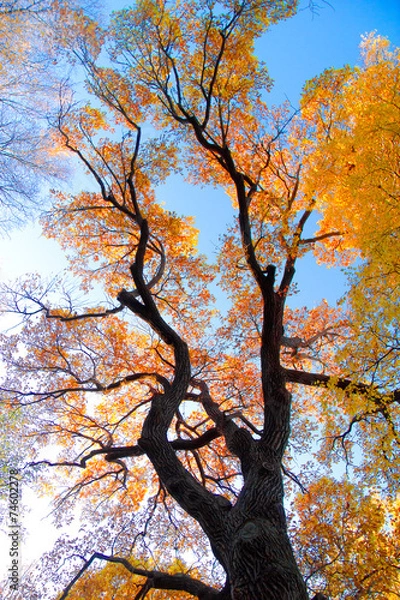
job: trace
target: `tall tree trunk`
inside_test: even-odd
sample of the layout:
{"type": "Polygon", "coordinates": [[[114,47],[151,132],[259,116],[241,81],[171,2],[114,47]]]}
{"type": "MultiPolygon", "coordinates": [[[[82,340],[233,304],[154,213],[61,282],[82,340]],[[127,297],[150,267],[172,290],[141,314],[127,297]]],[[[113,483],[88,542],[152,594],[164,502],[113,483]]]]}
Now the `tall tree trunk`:
{"type": "Polygon", "coordinates": [[[233,534],[228,571],[231,587],[231,596],[233,600],[308,600],[308,596],[304,582],[297,567],[286,531],[271,519],[259,518],[246,519],[238,529],[233,534]]]}
{"type": "Polygon", "coordinates": [[[283,505],[283,492],[280,465],[264,462],[252,465],[239,498],[227,517],[226,525],[225,556],[225,566],[230,586],[232,600],[308,600],[306,586],[297,566],[287,532],[286,520],[283,505]]]}

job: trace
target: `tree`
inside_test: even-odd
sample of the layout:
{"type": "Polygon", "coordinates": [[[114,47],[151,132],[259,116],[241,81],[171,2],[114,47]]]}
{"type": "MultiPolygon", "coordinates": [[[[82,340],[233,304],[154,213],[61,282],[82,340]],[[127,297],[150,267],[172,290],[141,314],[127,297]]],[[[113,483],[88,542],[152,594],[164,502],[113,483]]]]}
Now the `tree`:
{"type": "Polygon", "coordinates": [[[53,59],[51,52],[50,34],[45,20],[53,3],[46,0],[17,0],[12,2],[0,1],[0,31],[2,40],[0,46],[0,187],[1,227],[3,231],[9,229],[11,225],[20,224],[37,209],[43,183],[56,176],[56,171],[50,147],[46,117],[57,103],[59,92],[53,75],[50,79],[49,65],[53,59]]]}
{"type": "Polygon", "coordinates": [[[324,477],[312,484],[308,490],[309,494],[296,499],[295,511],[300,521],[301,541],[295,538],[296,550],[301,562],[306,579],[312,580],[323,589],[327,596],[333,598],[384,598],[395,600],[398,596],[398,565],[399,555],[397,543],[399,533],[398,500],[392,503],[373,493],[366,495],[353,484],[345,480],[337,482],[324,477]],[[392,529],[387,528],[387,522],[392,522],[392,529]],[[310,495],[313,499],[310,503],[310,495]]]}
{"type": "Polygon", "coordinates": [[[0,228],[4,231],[24,223],[42,207],[45,195],[42,188],[65,177],[67,169],[62,163],[62,155],[54,143],[50,132],[49,121],[58,110],[60,97],[68,91],[66,65],[61,62],[57,48],[54,25],[55,11],[83,5],[89,6],[90,2],[43,0],[1,0],[0,5],[0,207],[0,228]]]}
{"type": "MultiPolygon", "coordinates": [[[[334,581],[336,569],[366,548],[351,531],[366,527],[364,519],[355,520],[356,498],[374,521],[367,531],[390,558],[388,591],[394,598],[400,558],[390,544],[397,522],[377,517],[389,503],[398,478],[397,448],[399,392],[396,388],[398,279],[397,256],[383,240],[398,238],[399,210],[391,199],[398,194],[398,52],[390,52],[385,41],[376,36],[365,40],[365,63],[361,68],[327,72],[306,88],[300,113],[293,115],[288,107],[268,108],[265,99],[271,80],[254,53],[254,43],[270,24],[295,13],[296,2],[190,0],[184,4],[146,0],[116,14],[106,33],[82,13],[61,12],[65,48],[85,68],[93,105],[62,105],[57,124],[59,142],[82,163],[97,188],[72,195],[54,191],[54,204],[42,223],[46,234],[59,240],[70,254],[70,273],[79,280],[86,301],[78,302],[68,282],[57,280],[50,285],[33,276],[4,291],[4,306],[23,317],[19,331],[2,339],[2,358],[8,372],[0,388],[10,407],[25,408],[33,450],[30,458],[43,483],[52,480],[48,467],[58,467],[62,517],[81,499],[85,521],[75,543],[62,537],[43,570],[62,555],[69,558],[60,599],[103,591],[123,600],[128,579],[136,598],[165,593],[202,598],[303,600],[310,597],[292,548],[291,537],[310,588],[345,598],[348,588],[334,581]],[[224,235],[217,268],[196,252],[197,232],[191,219],[169,211],[157,198],[157,185],[182,170],[193,182],[220,186],[231,197],[238,219],[224,235]],[[296,261],[309,251],[331,262],[358,260],[347,302],[341,307],[297,308],[286,304],[292,290],[296,261]],[[325,501],[338,486],[325,475],[344,458],[354,483],[345,484],[347,503],[339,507],[325,501]],[[290,470],[301,464],[301,486],[309,488],[288,530],[284,505],[284,476],[288,492],[300,479],[290,470]],[[356,193],[361,179],[373,208],[386,215],[381,227],[373,230],[356,193]],[[328,519],[328,513],[346,542],[335,555],[336,538],[324,535],[324,522],[307,522],[314,509],[328,519]],[[217,276],[230,304],[218,323],[214,301],[208,287],[217,276]],[[393,297],[381,299],[382,277],[373,282],[367,273],[371,265],[389,277],[393,297]],[[371,295],[371,312],[361,310],[356,291],[359,282],[371,295]],[[308,233],[311,214],[321,215],[321,231],[308,233]],[[102,286],[108,302],[88,305],[102,286]],[[337,526],[341,509],[350,521],[348,529],[337,526]],[[107,562],[99,571],[91,570],[98,560],[107,562]],[[377,240],[374,245],[364,243],[366,235],[377,240]],[[107,48],[110,62],[101,66],[107,48]]],[[[368,553],[365,575],[351,581],[357,597],[370,593],[364,581],[376,570],[375,555],[368,553]]],[[[44,579],[41,597],[51,593],[44,579]]]]}

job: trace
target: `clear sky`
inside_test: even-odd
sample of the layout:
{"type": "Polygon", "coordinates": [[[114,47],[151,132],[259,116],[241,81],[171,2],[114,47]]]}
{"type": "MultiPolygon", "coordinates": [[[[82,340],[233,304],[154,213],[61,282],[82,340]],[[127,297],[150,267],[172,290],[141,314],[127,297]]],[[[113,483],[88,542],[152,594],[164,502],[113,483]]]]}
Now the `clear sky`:
{"type": "MultiPolygon", "coordinates": [[[[303,83],[328,67],[340,67],[345,64],[355,64],[358,59],[358,47],[361,35],[374,30],[387,37],[396,45],[400,45],[400,0],[331,0],[330,4],[317,0],[320,7],[316,14],[304,9],[293,19],[276,25],[258,44],[258,50],[265,61],[275,82],[275,88],[271,96],[275,104],[287,98],[296,106],[303,83]]],[[[196,215],[197,225],[201,230],[200,247],[202,251],[211,252],[218,244],[218,237],[224,224],[232,218],[229,200],[213,189],[192,188],[181,182],[174,181],[160,189],[160,198],[172,209],[196,215]],[[215,209],[218,202],[219,219],[210,219],[210,209],[215,209]]],[[[63,268],[63,255],[54,242],[47,241],[40,237],[39,226],[30,226],[22,231],[12,232],[9,239],[0,240],[0,279],[8,280],[29,271],[54,273],[63,268]]],[[[316,300],[321,294],[336,296],[342,284],[340,274],[336,276],[322,268],[313,271],[313,282],[306,278],[306,269],[300,264],[297,277],[301,283],[309,283],[316,300]],[[322,291],[319,295],[316,286],[322,291]]],[[[38,531],[34,532],[35,526],[31,519],[28,526],[32,533],[29,547],[23,555],[27,558],[42,551],[41,542],[45,542],[43,523],[37,522],[38,531]]],[[[7,554],[3,557],[0,551],[0,563],[6,567],[8,563],[7,554]]],[[[118,8],[122,3],[109,0],[108,5],[112,8],[118,8]]]]}
{"type": "MultiPolygon", "coordinates": [[[[362,35],[376,30],[380,35],[388,37],[394,45],[400,45],[400,0],[332,0],[328,3],[323,0],[314,0],[321,7],[313,13],[306,9],[302,10],[293,18],[273,26],[268,34],[259,42],[259,51],[268,66],[270,74],[275,81],[275,85],[272,95],[274,101],[280,102],[287,97],[293,104],[297,104],[300,93],[305,81],[316,76],[329,67],[340,67],[346,64],[355,65],[359,57],[358,46],[362,35]]],[[[306,6],[308,2],[304,0],[301,6],[306,6]]]]}

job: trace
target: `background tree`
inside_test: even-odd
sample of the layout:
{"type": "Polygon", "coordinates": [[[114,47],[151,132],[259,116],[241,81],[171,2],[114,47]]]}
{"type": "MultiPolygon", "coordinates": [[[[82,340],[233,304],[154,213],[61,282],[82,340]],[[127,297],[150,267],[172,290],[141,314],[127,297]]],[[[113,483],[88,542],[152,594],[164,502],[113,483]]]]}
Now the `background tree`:
{"type": "Polygon", "coordinates": [[[44,80],[45,54],[39,51],[38,39],[44,32],[44,24],[40,17],[49,9],[50,2],[0,2],[1,23],[0,28],[1,37],[0,54],[1,58],[0,77],[0,197],[2,208],[2,228],[6,229],[11,221],[22,222],[33,207],[35,200],[39,198],[41,174],[45,175],[52,172],[45,135],[46,122],[43,117],[51,88],[48,77],[44,80]],[[36,25],[34,35],[32,29],[33,23],[36,25]]]}
{"type": "Polygon", "coordinates": [[[329,598],[384,598],[395,600],[398,596],[399,577],[398,572],[399,554],[397,541],[399,533],[398,500],[393,502],[374,493],[366,495],[362,489],[345,479],[337,481],[324,477],[311,484],[306,495],[298,496],[295,503],[296,518],[300,520],[299,526],[300,536],[294,537],[296,549],[307,581],[312,582],[312,587],[322,589],[329,598]]]}
{"type": "MultiPolygon", "coordinates": [[[[102,585],[123,600],[128,576],[137,599],[162,590],[204,598],[308,599],[308,592],[292,551],[283,502],[283,476],[289,492],[298,479],[291,470],[301,469],[301,484],[308,489],[289,530],[310,588],[338,595],[376,593],[384,571],[375,554],[365,551],[365,573],[351,579],[347,556],[359,564],[370,534],[391,562],[385,573],[388,593],[395,594],[399,558],[392,546],[397,524],[389,518],[398,474],[398,392],[394,375],[398,359],[395,254],[378,253],[379,238],[397,240],[398,150],[398,51],[391,53],[385,40],[373,36],[364,42],[365,62],[361,68],[327,72],[306,88],[300,114],[293,115],[286,106],[271,110],[264,101],[271,81],[254,53],[254,43],[270,24],[295,13],[295,2],[191,2],[173,4],[146,0],[116,14],[107,32],[81,12],[60,12],[65,50],[85,68],[94,105],[62,105],[57,124],[59,142],[83,164],[97,188],[72,195],[55,191],[53,208],[42,222],[47,235],[60,241],[70,255],[70,273],[79,280],[85,300],[78,300],[67,282],[46,283],[31,275],[14,288],[4,289],[4,306],[23,318],[19,331],[2,339],[2,357],[8,372],[1,389],[9,405],[23,407],[29,421],[33,468],[42,480],[58,486],[63,518],[80,498],[84,523],[75,541],[62,537],[42,570],[68,556],[68,564],[56,583],[65,587],[59,598],[77,597],[87,585],[96,594],[102,585]],[[155,188],[171,174],[184,170],[194,182],[217,184],[232,198],[238,220],[224,235],[217,268],[196,252],[197,232],[190,218],[170,212],[157,199],[155,188]],[[296,261],[309,251],[330,262],[359,260],[347,300],[341,307],[318,306],[311,309],[288,306],[296,261]],[[345,504],[328,503],[341,484],[325,477],[335,465],[345,463],[354,483],[345,483],[345,504]],[[359,199],[360,180],[374,210],[392,215],[372,234],[359,199]],[[374,288],[366,272],[371,264],[383,271],[390,264],[391,299],[381,303],[382,277],[374,288]],[[217,275],[230,303],[218,323],[215,304],[208,288],[217,275]],[[356,290],[359,283],[370,292],[372,311],[361,311],[356,290]],[[312,213],[321,215],[320,231],[309,232],[312,213]],[[314,511],[324,516],[312,529],[306,518],[314,511]],[[102,287],[107,301],[89,305],[102,287]],[[354,508],[357,497],[364,510],[357,521],[354,508]],[[324,534],[330,520],[339,537],[324,534]],[[364,244],[365,235],[377,235],[375,245],[364,244]],[[335,574],[340,568],[347,577],[339,583],[335,574]],[[361,345],[362,324],[370,334],[361,345]],[[366,354],[377,368],[366,369],[366,354]],[[350,526],[340,527],[339,519],[350,519],[350,526]],[[366,534],[366,515],[374,517],[366,534]],[[58,466],[56,480],[49,466],[58,466]],[[101,67],[107,49],[109,61],[101,67]],[[382,307],[385,319],[374,308],[382,307]]],[[[38,575],[37,593],[27,581],[25,594],[55,595],[49,580],[38,575]]]]}
{"type": "Polygon", "coordinates": [[[22,225],[28,218],[38,214],[39,205],[43,206],[45,196],[44,187],[66,176],[66,164],[62,164],[62,156],[53,142],[50,132],[49,120],[58,110],[60,97],[66,93],[68,76],[65,63],[61,65],[55,37],[54,20],[59,10],[81,6],[88,10],[93,2],[84,2],[44,0],[2,0],[0,4],[0,205],[0,227],[4,232],[16,225],[22,225]]]}

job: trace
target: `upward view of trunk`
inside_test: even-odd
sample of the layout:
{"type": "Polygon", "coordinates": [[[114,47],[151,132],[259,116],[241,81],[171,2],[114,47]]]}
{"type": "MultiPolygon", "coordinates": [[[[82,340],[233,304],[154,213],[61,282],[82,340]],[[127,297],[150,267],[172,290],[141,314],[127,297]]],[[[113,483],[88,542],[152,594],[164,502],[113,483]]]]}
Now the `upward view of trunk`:
{"type": "MultiPolygon", "coordinates": [[[[283,500],[283,489],[281,459],[287,437],[288,424],[285,420],[290,415],[284,411],[277,411],[273,416],[272,412],[268,421],[275,426],[265,433],[269,436],[256,442],[245,430],[239,429],[230,437],[227,431],[227,438],[229,446],[241,459],[244,484],[237,501],[231,509],[225,513],[219,536],[213,536],[212,532],[207,532],[216,555],[222,563],[226,571],[229,584],[230,596],[233,600],[307,600],[308,596],[305,584],[297,566],[288,535],[283,500]],[[279,415],[284,421],[279,423],[279,415]]],[[[288,392],[278,394],[275,405],[280,406],[283,401],[289,402],[290,398],[288,392]]]]}
{"type": "Polygon", "coordinates": [[[231,587],[231,597],[235,600],[252,600],[257,598],[265,600],[306,600],[308,597],[304,583],[295,561],[287,533],[284,512],[282,503],[276,496],[276,488],[280,486],[280,475],[278,471],[261,466],[254,468],[254,473],[250,473],[249,482],[244,488],[238,503],[233,510],[228,520],[231,539],[226,539],[226,546],[229,550],[227,570],[231,587]]]}
{"type": "MultiPolygon", "coordinates": [[[[227,580],[224,590],[217,596],[221,600],[308,600],[306,586],[296,563],[288,535],[283,504],[283,490],[280,459],[270,454],[268,447],[263,448],[263,443],[252,440],[245,430],[235,428],[234,434],[227,432],[231,447],[237,454],[243,453],[244,484],[237,501],[233,506],[222,497],[210,497],[202,491],[195,489],[194,483],[177,465],[174,469],[168,466],[169,460],[176,461],[173,451],[169,456],[161,443],[155,453],[154,438],[147,450],[170,492],[181,505],[199,521],[208,537],[212,550],[226,572],[227,580]]],[[[199,598],[215,598],[214,594],[199,598]]]]}
{"type": "MultiPolygon", "coordinates": [[[[284,306],[287,292],[294,274],[295,248],[287,260],[280,286],[276,290],[275,281],[276,268],[271,264],[264,270],[259,263],[255,251],[250,224],[249,207],[251,197],[243,176],[237,170],[227,149],[221,147],[218,151],[226,170],[235,184],[239,208],[239,222],[244,256],[262,295],[263,305],[263,324],[260,348],[261,378],[264,409],[264,429],[259,440],[255,439],[247,429],[240,427],[227,417],[210,395],[206,382],[192,380],[189,352],[185,342],[164,320],[145,282],[143,274],[146,248],[149,240],[149,228],[146,220],[140,220],[141,235],[135,262],[131,269],[137,293],[122,291],[117,299],[135,314],[147,322],[166,344],[173,348],[175,357],[175,375],[170,387],[161,395],[155,395],[148,415],[144,423],[139,444],[147,455],[169,493],[187,513],[197,520],[209,539],[213,552],[225,570],[227,582],[221,597],[236,600],[308,600],[305,584],[296,563],[288,536],[283,502],[282,459],[290,434],[291,397],[286,388],[285,376],[280,361],[284,306]],[[218,434],[224,437],[228,450],[239,459],[244,483],[237,500],[233,506],[225,497],[217,497],[200,484],[184,467],[169,443],[167,435],[175,414],[186,394],[189,386],[199,387],[203,408],[215,425],[218,434]],[[143,302],[136,299],[138,293],[143,302]]],[[[201,132],[197,131],[197,122],[193,119],[191,123],[200,142],[204,143],[201,132]]]]}
{"type": "Polygon", "coordinates": [[[305,586],[296,564],[286,532],[267,519],[246,519],[242,526],[237,529],[233,536],[232,542],[231,563],[229,570],[231,585],[231,597],[235,600],[253,600],[257,598],[261,600],[307,600],[308,597],[305,586]]]}

